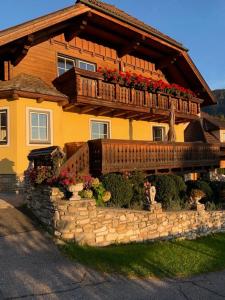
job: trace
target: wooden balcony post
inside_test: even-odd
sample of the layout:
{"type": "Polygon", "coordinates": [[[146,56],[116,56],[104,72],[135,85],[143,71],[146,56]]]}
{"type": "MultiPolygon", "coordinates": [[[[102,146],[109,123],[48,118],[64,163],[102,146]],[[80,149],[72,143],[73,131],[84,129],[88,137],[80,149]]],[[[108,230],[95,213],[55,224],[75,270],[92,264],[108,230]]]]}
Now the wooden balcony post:
{"type": "Polygon", "coordinates": [[[98,98],[102,98],[102,93],[103,95],[102,90],[102,81],[103,80],[99,79],[97,81],[97,96],[98,98]]]}
{"type": "Polygon", "coordinates": [[[76,90],[77,96],[83,95],[82,94],[82,83],[81,76],[78,74],[76,74],[76,90]]]}
{"type": "Polygon", "coordinates": [[[181,98],[179,98],[179,110],[180,112],[183,111],[183,106],[182,108],[183,104],[182,106],[183,103],[181,98]]]}
{"type": "Polygon", "coordinates": [[[120,92],[120,88],[118,83],[117,83],[113,86],[115,86],[115,101],[119,100],[120,92]]]}
{"type": "Polygon", "coordinates": [[[133,103],[134,99],[134,88],[130,88],[130,103],[133,103]]]}
{"type": "Polygon", "coordinates": [[[188,100],[188,113],[192,114],[191,113],[191,102],[192,101],[188,100]]]}
{"type": "Polygon", "coordinates": [[[200,112],[200,103],[197,103],[197,114],[201,113],[200,112]]]}

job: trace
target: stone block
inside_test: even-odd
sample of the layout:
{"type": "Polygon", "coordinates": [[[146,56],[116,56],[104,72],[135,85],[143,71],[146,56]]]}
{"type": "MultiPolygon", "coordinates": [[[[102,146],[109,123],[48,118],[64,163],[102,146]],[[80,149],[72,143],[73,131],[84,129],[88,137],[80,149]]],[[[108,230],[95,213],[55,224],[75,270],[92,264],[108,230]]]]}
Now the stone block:
{"type": "Polygon", "coordinates": [[[82,225],[84,225],[90,223],[90,219],[88,217],[87,219],[85,218],[86,219],[77,220],[77,224],[82,225]]]}
{"type": "Polygon", "coordinates": [[[57,221],[56,222],[56,229],[61,232],[68,231],[74,229],[75,225],[74,223],[66,220],[59,220],[57,221]]]}
{"type": "Polygon", "coordinates": [[[62,239],[69,240],[74,239],[74,233],[63,233],[61,236],[62,239]]]}

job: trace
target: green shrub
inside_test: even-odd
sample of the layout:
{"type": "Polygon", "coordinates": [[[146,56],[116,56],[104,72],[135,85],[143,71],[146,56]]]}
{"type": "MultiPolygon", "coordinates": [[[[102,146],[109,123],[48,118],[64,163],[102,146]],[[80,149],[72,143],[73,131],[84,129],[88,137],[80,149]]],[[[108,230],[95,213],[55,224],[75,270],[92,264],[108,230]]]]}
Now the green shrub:
{"type": "Polygon", "coordinates": [[[205,203],[205,209],[210,211],[215,210],[217,209],[216,204],[213,202],[209,202],[209,201],[205,203]]]}
{"type": "Polygon", "coordinates": [[[165,209],[173,209],[174,204],[177,208],[180,199],[177,190],[175,183],[175,181],[170,177],[172,176],[164,175],[151,175],[153,176],[149,176],[148,180],[154,185],[156,186],[156,201],[162,203],[162,207],[165,209]]]}
{"type": "Polygon", "coordinates": [[[132,208],[139,209],[143,209],[146,200],[144,184],[146,176],[145,173],[144,173],[140,171],[135,171],[130,174],[129,179],[132,186],[133,195],[131,200],[130,205],[132,208]]]}
{"type": "Polygon", "coordinates": [[[130,203],[133,196],[132,185],[129,179],[122,175],[117,173],[112,173],[102,176],[102,182],[105,189],[111,192],[111,199],[108,204],[115,207],[119,207],[126,208],[130,207],[130,203]]]}
{"type": "Polygon", "coordinates": [[[187,194],[190,195],[191,190],[194,189],[198,189],[202,190],[205,194],[206,195],[203,199],[204,202],[210,201],[211,203],[213,199],[213,192],[211,188],[209,183],[205,181],[201,180],[193,181],[195,180],[190,180],[186,182],[187,188],[187,194]]]}
{"type": "Polygon", "coordinates": [[[212,200],[216,203],[214,204],[225,203],[225,182],[219,181],[211,181],[210,184],[210,186],[213,192],[213,198],[212,200]]]}
{"type": "Polygon", "coordinates": [[[170,175],[166,175],[168,176],[174,181],[177,191],[179,198],[182,199],[185,197],[185,192],[186,194],[187,187],[185,183],[183,178],[181,176],[173,174],[168,174],[170,175]]]}

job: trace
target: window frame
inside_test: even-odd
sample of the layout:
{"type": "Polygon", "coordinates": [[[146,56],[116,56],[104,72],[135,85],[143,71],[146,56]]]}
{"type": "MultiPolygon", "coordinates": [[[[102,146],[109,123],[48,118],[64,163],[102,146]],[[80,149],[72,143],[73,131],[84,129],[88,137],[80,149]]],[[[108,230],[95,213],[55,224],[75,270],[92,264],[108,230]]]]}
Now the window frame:
{"type": "MultiPolygon", "coordinates": [[[[102,120],[94,119],[90,119],[90,120],[89,124],[90,122],[89,128],[90,126],[90,139],[92,140],[96,140],[92,138],[92,126],[93,122],[107,124],[107,138],[105,138],[106,139],[110,139],[111,137],[111,121],[109,120],[102,120]]],[[[104,138],[95,138],[98,139],[104,139],[104,138]]]]}
{"type": "Polygon", "coordinates": [[[0,113],[5,111],[6,113],[6,142],[2,141],[0,141],[0,147],[5,147],[9,146],[10,136],[10,130],[9,125],[10,127],[9,117],[10,119],[9,111],[9,107],[0,107],[0,113]]]}
{"type": "MultiPolygon", "coordinates": [[[[73,62],[74,66],[75,67],[79,68],[83,70],[85,70],[87,69],[83,69],[79,67],[79,63],[81,62],[91,65],[95,66],[94,67],[94,71],[87,70],[88,71],[91,72],[96,72],[97,68],[97,64],[93,62],[85,60],[75,57],[69,56],[59,53],[58,53],[56,58],[57,62],[56,67],[57,65],[57,73],[58,77],[62,75],[62,74],[60,75],[58,70],[63,68],[59,68],[58,64],[58,60],[59,58],[71,61],[73,62]]],[[[68,70],[63,73],[63,74],[68,71],[68,70]]],[[[66,68],[65,69],[66,71],[66,68]]]]}
{"type": "Polygon", "coordinates": [[[154,125],[156,126],[152,126],[152,138],[154,142],[164,142],[165,140],[166,135],[166,131],[164,126],[160,126],[154,125]],[[156,140],[155,137],[154,130],[155,128],[163,130],[162,131],[162,140],[156,140]]]}
{"type": "Polygon", "coordinates": [[[31,107],[27,108],[27,145],[31,146],[36,145],[52,145],[53,141],[53,125],[52,110],[47,109],[33,108],[29,108],[31,107]],[[43,114],[47,115],[47,138],[46,140],[36,139],[32,139],[32,117],[31,119],[32,113],[37,113],[38,115],[43,114]]]}

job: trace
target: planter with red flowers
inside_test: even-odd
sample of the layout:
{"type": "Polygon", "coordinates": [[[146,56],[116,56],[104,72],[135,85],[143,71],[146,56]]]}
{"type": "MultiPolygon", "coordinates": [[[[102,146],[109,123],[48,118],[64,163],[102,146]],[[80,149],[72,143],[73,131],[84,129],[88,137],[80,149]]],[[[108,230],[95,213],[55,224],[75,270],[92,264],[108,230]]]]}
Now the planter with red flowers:
{"type": "Polygon", "coordinates": [[[165,82],[161,80],[157,81],[150,78],[144,77],[144,76],[129,72],[122,72],[115,69],[114,70],[106,68],[99,67],[98,72],[102,74],[105,81],[108,82],[117,83],[123,86],[136,89],[138,90],[147,91],[151,93],[163,93],[187,99],[194,97],[196,97],[195,93],[190,90],[176,84],[175,83],[171,84],[165,82]]]}

